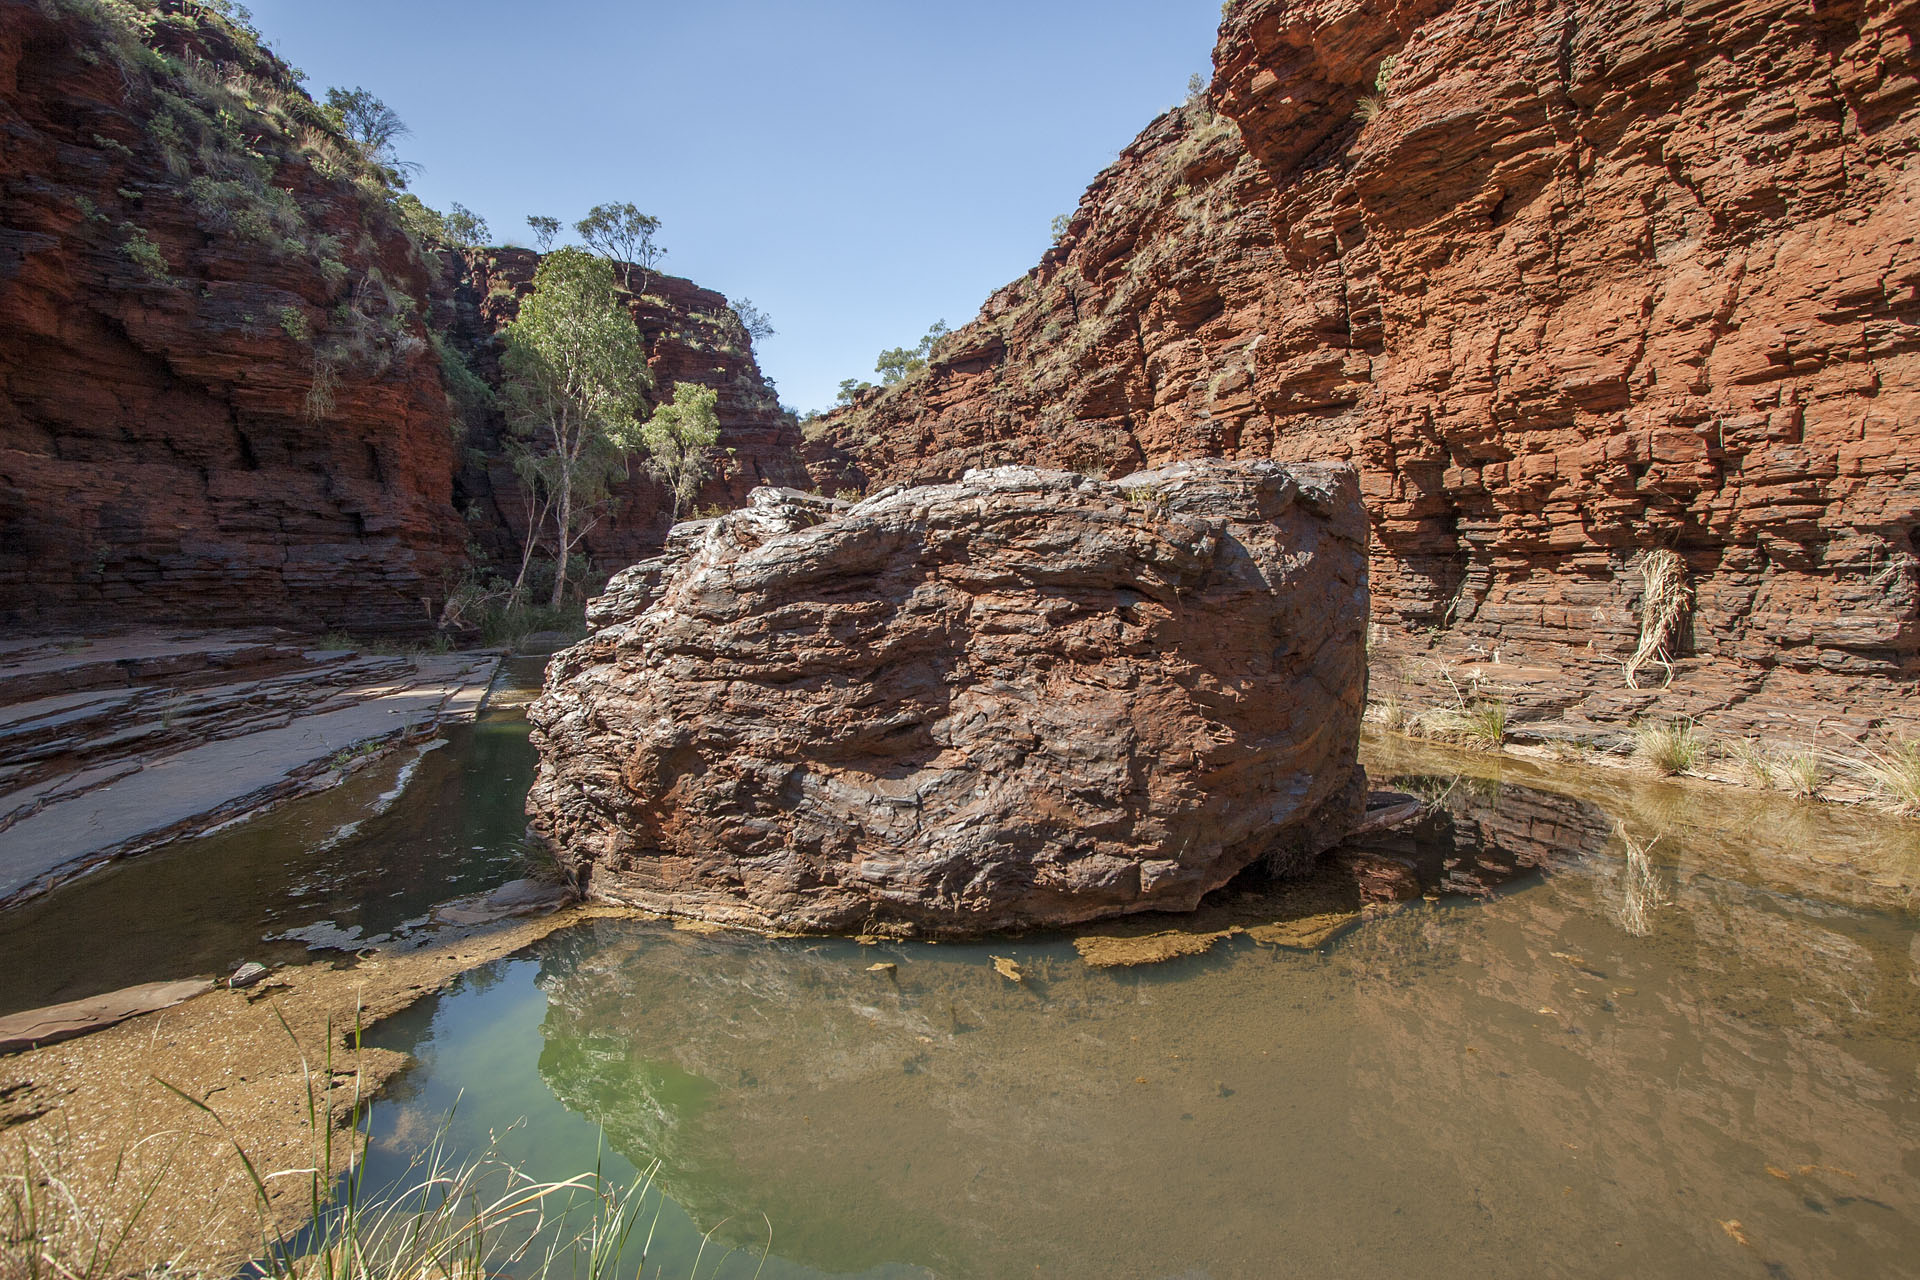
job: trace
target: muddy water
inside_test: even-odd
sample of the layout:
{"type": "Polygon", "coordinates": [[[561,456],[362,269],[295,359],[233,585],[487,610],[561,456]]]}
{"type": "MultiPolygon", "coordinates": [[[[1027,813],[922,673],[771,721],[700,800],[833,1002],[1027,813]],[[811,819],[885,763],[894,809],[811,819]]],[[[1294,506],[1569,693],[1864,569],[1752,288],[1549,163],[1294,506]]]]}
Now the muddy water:
{"type": "MultiPolygon", "coordinates": [[[[488,1146],[542,1177],[661,1164],[665,1274],[686,1273],[702,1232],[741,1246],[773,1239],[765,1276],[1119,1277],[1723,1275],[1841,1277],[1912,1275],[1920,1252],[1920,838],[1913,827],[1847,812],[1375,744],[1376,766],[1439,798],[1440,813],[1382,850],[1418,862],[1430,896],[1362,920],[1316,951],[1229,940],[1205,955],[1136,970],[1090,970],[1065,938],[1032,938],[972,946],[879,946],[692,933],[640,922],[596,921],[471,975],[454,991],[379,1029],[381,1041],[417,1052],[421,1063],[375,1118],[374,1178],[394,1177],[444,1121],[458,1150],[488,1146]],[[994,955],[1016,960],[1028,979],[1014,984],[991,968],[994,955]]],[[[735,1257],[719,1274],[751,1276],[758,1262],[735,1257]]]]}
{"type": "Polygon", "coordinates": [[[521,704],[538,685],[545,659],[512,659],[504,666],[486,708],[474,724],[449,727],[444,740],[394,753],[352,774],[337,788],[295,800],[205,837],[175,842],[155,852],[115,863],[0,916],[0,1013],[88,996],[132,983],[231,972],[241,961],[304,961],[315,948],[350,950],[420,928],[433,904],[522,875],[527,861],[522,808],[534,765],[521,704]]]}

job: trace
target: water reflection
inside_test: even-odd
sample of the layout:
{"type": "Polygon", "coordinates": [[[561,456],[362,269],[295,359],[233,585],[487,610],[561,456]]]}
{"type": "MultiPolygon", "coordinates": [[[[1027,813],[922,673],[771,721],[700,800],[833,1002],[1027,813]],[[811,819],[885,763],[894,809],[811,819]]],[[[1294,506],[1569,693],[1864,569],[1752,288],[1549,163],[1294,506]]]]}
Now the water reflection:
{"type": "Polygon", "coordinates": [[[574,1137],[542,1150],[552,1175],[586,1165],[600,1140],[637,1165],[656,1158],[691,1231],[716,1225],[750,1243],[768,1215],[778,1256],[801,1270],[975,1276],[1590,1276],[1704,1274],[1814,1277],[1900,1274],[1920,1248],[1920,945],[1912,918],[1875,902],[1818,900],[1749,870],[1771,855],[1693,836],[1699,819],[1656,831],[1593,800],[1488,780],[1440,788],[1437,815],[1376,851],[1412,864],[1435,897],[1383,912],[1319,952],[1260,947],[1243,938],[1206,956],[1140,970],[1089,970],[1063,938],[870,949],[839,941],[780,941],[604,920],[556,936],[484,994],[463,991],[422,1012],[408,1035],[429,1058],[393,1125],[422,1125],[425,1107],[464,1084],[494,1116],[564,1106],[574,1137]],[[496,1006],[486,1039],[527,1038],[517,1066],[434,1050],[480,998],[496,1006]],[[1014,984],[992,970],[992,955],[1016,959],[1029,981],[1014,984]]]}

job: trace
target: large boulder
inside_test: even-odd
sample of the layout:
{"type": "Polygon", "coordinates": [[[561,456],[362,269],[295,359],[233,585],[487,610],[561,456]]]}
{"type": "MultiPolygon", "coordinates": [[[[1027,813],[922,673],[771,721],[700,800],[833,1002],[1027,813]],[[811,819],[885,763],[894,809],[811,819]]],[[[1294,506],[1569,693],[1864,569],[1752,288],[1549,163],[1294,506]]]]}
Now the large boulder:
{"type": "Polygon", "coordinates": [[[1366,527],[1354,473],[1344,466],[1187,461],[1111,482],[1017,466],[968,472],[961,482],[890,490],[852,506],[787,490],[758,489],[746,509],[677,530],[664,555],[621,573],[589,613],[598,631],[554,658],[531,722],[541,761],[527,810],[581,889],[593,898],[730,923],[800,931],[861,931],[948,936],[1062,923],[1143,910],[1184,910],[1258,859],[1280,872],[1302,868],[1357,820],[1365,785],[1355,757],[1365,691],[1366,527]]]}

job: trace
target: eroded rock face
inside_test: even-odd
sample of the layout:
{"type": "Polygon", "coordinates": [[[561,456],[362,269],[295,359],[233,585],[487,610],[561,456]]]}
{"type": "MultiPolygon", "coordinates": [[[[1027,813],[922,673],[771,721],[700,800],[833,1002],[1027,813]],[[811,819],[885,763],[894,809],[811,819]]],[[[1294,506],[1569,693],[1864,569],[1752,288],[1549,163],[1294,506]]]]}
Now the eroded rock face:
{"type": "Polygon", "coordinates": [[[450,500],[455,443],[438,365],[417,308],[431,290],[430,272],[387,205],[304,149],[298,113],[317,114],[285,65],[204,6],[173,4],[63,14],[55,6],[0,0],[0,345],[0,623],[87,626],[162,619],[401,632],[430,627],[463,563],[464,530],[450,500]],[[124,9],[152,26],[146,42],[185,69],[149,83],[119,63],[111,30],[124,9]],[[228,121],[217,172],[197,149],[193,127],[213,128],[228,121]],[[278,123],[242,102],[282,102],[293,115],[278,123]],[[258,169],[259,193],[231,177],[258,169]]]}
{"type": "Polygon", "coordinates": [[[1222,23],[1210,98],[1159,118],[1091,185],[1061,242],[948,340],[924,376],[865,399],[809,433],[817,483],[930,482],[1005,458],[1118,472],[1191,455],[1351,460],[1374,522],[1373,607],[1384,651],[1410,651],[1410,668],[1491,658],[1537,672],[1515,697],[1520,718],[1560,715],[1616,724],[1645,713],[1711,715],[1715,729],[1867,732],[1875,723],[1912,725],[1920,631],[1920,208],[1912,175],[1920,129],[1914,3],[1852,0],[1810,7],[1787,0],[1411,3],[1385,8],[1352,0],[1239,0],[1222,23]],[[1663,695],[1627,690],[1620,664],[1638,640],[1639,557],[1659,546],[1680,552],[1695,589],[1677,680],[1663,695]]]}
{"type": "Polygon", "coordinates": [[[1074,921],[1146,909],[1182,910],[1259,858],[1292,870],[1338,840],[1357,816],[1364,789],[1355,756],[1365,687],[1366,531],[1354,474],[1342,466],[1183,462],[1111,482],[1017,466],[970,472],[957,483],[885,491],[854,506],[784,490],[758,489],[749,508],[680,531],[663,556],[619,575],[593,611],[599,632],[556,657],[531,717],[542,764],[527,804],[533,823],[592,897],[733,923],[797,930],[956,934],[1074,921]]]}

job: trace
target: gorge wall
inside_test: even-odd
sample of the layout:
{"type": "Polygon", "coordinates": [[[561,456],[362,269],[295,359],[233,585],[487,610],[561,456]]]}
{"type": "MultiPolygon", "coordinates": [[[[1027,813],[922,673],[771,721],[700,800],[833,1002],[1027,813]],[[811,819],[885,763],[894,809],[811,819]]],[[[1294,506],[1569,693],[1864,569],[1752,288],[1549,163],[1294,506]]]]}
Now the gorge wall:
{"type": "Polygon", "coordinates": [[[238,29],[192,5],[161,5],[121,24],[24,0],[0,0],[0,515],[0,622],[34,624],[151,618],[413,630],[429,624],[462,560],[464,535],[450,502],[455,450],[449,410],[422,311],[431,271],[383,198],[367,190],[346,149],[284,65],[238,29]]]}
{"type": "MultiPolygon", "coordinates": [[[[0,626],[96,628],[140,621],[283,624],[308,630],[425,632],[466,575],[517,568],[528,513],[496,406],[459,401],[460,364],[497,385],[501,331],[530,287],[540,257],[527,249],[445,250],[407,223],[396,175],[368,161],[246,27],[187,0],[149,0],[108,10],[80,0],[0,0],[0,626]]],[[[685,380],[717,388],[721,438],[699,506],[739,506],[755,484],[804,484],[797,427],[757,368],[747,334],[723,296],[673,276],[638,274],[628,301],[648,354],[656,402],[685,380]]],[[[614,512],[591,531],[583,549],[605,573],[658,551],[669,519],[665,493],[634,459],[614,512]]]]}
{"type": "Polygon", "coordinates": [[[1862,0],[1810,6],[1785,0],[1417,0],[1381,7],[1350,0],[1239,0],[1223,18],[1210,93],[1157,119],[1088,190],[1059,244],[941,345],[927,371],[808,425],[808,466],[823,487],[948,478],[973,465],[1016,460],[1114,474],[1188,455],[1349,460],[1357,466],[1372,522],[1376,692],[1443,697],[1479,684],[1512,699],[1519,720],[1591,728],[1647,712],[1700,715],[1731,728],[1807,737],[1914,724],[1913,682],[1920,669],[1920,312],[1920,211],[1914,181],[1917,4],[1862,0]],[[1621,667],[1639,637],[1642,559],[1662,547],[1683,557],[1692,592],[1671,686],[1629,689],[1621,667]]]}

